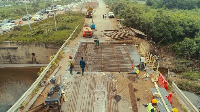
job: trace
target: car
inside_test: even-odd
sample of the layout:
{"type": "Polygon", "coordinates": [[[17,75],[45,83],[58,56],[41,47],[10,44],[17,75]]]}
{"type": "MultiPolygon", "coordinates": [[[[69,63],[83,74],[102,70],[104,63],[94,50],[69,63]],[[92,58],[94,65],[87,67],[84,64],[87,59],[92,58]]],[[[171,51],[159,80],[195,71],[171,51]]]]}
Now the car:
{"type": "Polygon", "coordinates": [[[5,19],[1,22],[3,23],[0,23],[0,27],[4,25],[5,24],[10,23],[14,23],[16,22],[10,19],[5,19]]]}
{"type": "Polygon", "coordinates": [[[62,6],[56,8],[60,11],[63,11],[65,8],[62,6]]]}
{"type": "Polygon", "coordinates": [[[42,17],[44,13],[41,11],[39,11],[35,14],[38,15],[42,15],[42,17]]]}
{"type": "Polygon", "coordinates": [[[39,15],[34,15],[33,18],[34,21],[38,21],[43,19],[43,16],[39,15]]]}
{"type": "Polygon", "coordinates": [[[66,7],[65,12],[71,12],[72,10],[68,8],[67,9],[66,7]]]}
{"type": "Polygon", "coordinates": [[[4,33],[5,32],[13,30],[15,26],[18,26],[14,23],[7,23],[3,25],[1,29],[4,33]]]}
{"type": "Polygon", "coordinates": [[[48,17],[53,16],[54,16],[54,12],[52,11],[48,13],[48,17]]]}
{"type": "Polygon", "coordinates": [[[29,20],[33,17],[29,14],[25,15],[24,16],[22,19],[24,21],[25,21],[29,20]]]}
{"type": "Polygon", "coordinates": [[[114,18],[114,13],[113,12],[109,12],[108,15],[109,18],[114,18]]]}

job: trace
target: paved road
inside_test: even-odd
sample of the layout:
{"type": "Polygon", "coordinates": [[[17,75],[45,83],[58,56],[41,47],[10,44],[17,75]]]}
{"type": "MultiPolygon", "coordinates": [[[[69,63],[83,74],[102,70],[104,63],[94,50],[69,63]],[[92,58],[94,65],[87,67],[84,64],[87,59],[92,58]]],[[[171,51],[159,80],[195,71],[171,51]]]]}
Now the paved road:
{"type": "MultiPolygon", "coordinates": [[[[36,22],[38,21],[31,20],[27,21],[29,20],[25,21],[23,21],[23,25],[25,25],[29,24],[29,21],[31,25],[33,23],[36,22]]],[[[44,14],[43,16],[43,20],[47,18],[47,14],[44,14]]],[[[56,14],[64,13],[63,12],[63,11],[57,11],[56,14]]],[[[22,21],[22,18],[15,20],[17,22],[22,21]]],[[[0,34],[4,34],[3,33],[1,29],[1,26],[0,28],[0,34]]],[[[33,16],[33,15],[32,14],[32,16],[33,16]]]]}

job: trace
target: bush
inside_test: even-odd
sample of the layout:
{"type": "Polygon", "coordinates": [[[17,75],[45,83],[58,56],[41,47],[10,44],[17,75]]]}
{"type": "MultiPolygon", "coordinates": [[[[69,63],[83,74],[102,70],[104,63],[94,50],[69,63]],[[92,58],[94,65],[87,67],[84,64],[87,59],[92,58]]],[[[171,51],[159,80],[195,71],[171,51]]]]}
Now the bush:
{"type": "Polygon", "coordinates": [[[185,81],[181,81],[177,83],[179,84],[177,85],[180,89],[188,91],[191,91],[197,94],[200,94],[200,85],[197,84],[192,82],[185,81]]]}
{"type": "Polygon", "coordinates": [[[56,15],[57,25],[57,32],[55,29],[54,19],[52,18],[48,18],[42,21],[36,22],[31,24],[32,29],[31,32],[28,25],[23,26],[19,26],[16,30],[9,33],[7,33],[3,35],[1,35],[0,41],[10,40],[11,41],[20,41],[25,43],[36,42],[50,43],[58,45],[62,45],[64,41],[65,40],[67,39],[78,24],[83,24],[84,22],[84,14],[80,13],[72,13],[70,16],[66,14],[60,15],[56,15]],[[72,20],[74,21],[71,21],[72,20]]]}
{"type": "Polygon", "coordinates": [[[196,81],[200,78],[200,74],[196,72],[184,72],[180,74],[182,75],[181,76],[182,78],[191,80],[196,81]]]}

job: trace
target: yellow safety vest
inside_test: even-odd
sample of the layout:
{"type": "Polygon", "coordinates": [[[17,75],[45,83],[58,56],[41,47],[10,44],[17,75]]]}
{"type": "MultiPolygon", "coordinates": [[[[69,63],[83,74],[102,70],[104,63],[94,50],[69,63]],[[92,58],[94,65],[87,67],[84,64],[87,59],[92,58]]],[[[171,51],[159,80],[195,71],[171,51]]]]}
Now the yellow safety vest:
{"type": "Polygon", "coordinates": [[[73,60],[71,59],[69,59],[69,65],[74,65],[73,62],[73,60]]]}
{"type": "Polygon", "coordinates": [[[139,69],[137,67],[135,72],[138,74],[139,74],[139,69]]]}
{"type": "Polygon", "coordinates": [[[154,112],[155,112],[155,109],[152,105],[152,103],[149,103],[147,108],[147,112],[151,112],[152,109],[154,109],[154,112]]]}

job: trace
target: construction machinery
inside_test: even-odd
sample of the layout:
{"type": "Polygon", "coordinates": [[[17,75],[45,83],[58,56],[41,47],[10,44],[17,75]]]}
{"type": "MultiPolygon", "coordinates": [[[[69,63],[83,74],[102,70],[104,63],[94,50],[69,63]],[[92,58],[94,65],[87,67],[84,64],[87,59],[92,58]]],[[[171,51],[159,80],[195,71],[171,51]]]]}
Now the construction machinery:
{"type": "Polygon", "coordinates": [[[85,25],[83,28],[83,37],[92,37],[93,36],[93,32],[89,25],[85,25]]]}
{"type": "Polygon", "coordinates": [[[58,112],[62,111],[61,110],[61,106],[63,101],[62,94],[62,86],[60,85],[56,85],[53,87],[51,87],[49,91],[45,101],[47,110],[49,110],[50,112],[50,110],[58,112]]]}
{"type": "Polygon", "coordinates": [[[86,18],[92,18],[93,16],[93,9],[90,5],[87,9],[86,16],[86,18]]]}
{"type": "Polygon", "coordinates": [[[62,94],[62,86],[60,85],[56,85],[51,87],[50,88],[50,89],[46,98],[45,103],[43,103],[33,108],[28,110],[27,112],[45,112],[43,111],[47,112],[45,111],[52,112],[61,112],[61,106],[64,100],[64,98],[62,94]]]}

